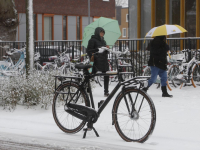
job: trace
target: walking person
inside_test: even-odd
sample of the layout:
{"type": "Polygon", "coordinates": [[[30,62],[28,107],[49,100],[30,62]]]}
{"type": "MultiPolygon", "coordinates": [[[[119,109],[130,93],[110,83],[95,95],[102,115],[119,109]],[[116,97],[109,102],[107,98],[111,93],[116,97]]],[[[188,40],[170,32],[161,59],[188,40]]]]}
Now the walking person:
{"type": "MultiPolygon", "coordinates": [[[[108,51],[103,51],[105,50],[100,48],[102,47],[106,47],[109,48],[109,46],[107,46],[106,41],[104,39],[105,30],[101,27],[97,27],[95,30],[94,35],[91,36],[91,38],[88,43],[87,49],[87,53],[91,59],[93,53],[88,50],[96,50],[92,52],[100,52],[94,55],[94,63],[92,73],[96,73],[97,71],[101,71],[102,73],[106,73],[106,71],[109,71],[108,56],[107,57],[108,51]]],[[[106,98],[109,94],[109,89],[108,91],[109,85],[109,76],[104,76],[104,95],[106,98]]]]}
{"type": "Polygon", "coordinates": [[[157,75],[159,75],[161,79],[161,83],[162,97],[173,97],[173,96],[168,94],[167,89],[167,54],[169,51],[169,46],[166,42],[166,37],[164,36],[156,36],[150,43],[149,47],[148,45],[150,52],[150,57],[148,62],[148,66],[150,66],[151,70],[151,77],[148,81],[148,84],[142,89],[145,91],[147,91],[150,86],[156,81],[157,77],[157,75]]]}

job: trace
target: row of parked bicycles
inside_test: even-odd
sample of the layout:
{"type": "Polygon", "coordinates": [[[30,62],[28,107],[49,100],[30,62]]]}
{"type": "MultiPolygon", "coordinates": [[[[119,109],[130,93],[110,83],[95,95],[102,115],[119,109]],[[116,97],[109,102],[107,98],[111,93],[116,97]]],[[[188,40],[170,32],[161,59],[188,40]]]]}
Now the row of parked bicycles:
{"type": "MultiPolygon", "coordinates": [[[[25,63],[26,51],[26,47],[24,46],[23,48],[19,49],[11,49],[8,51],[6,51],[5,56],[3,56],[4,61],[0,61],[0,76],[15,76],[24,75],[25,71],[25,63]],[[19,56],[18,61],[16,62],[12,61],[14,60],[12,59],[18,56],[19,56]]],[[[36,52],[34,56],[34,70],[38,72],[39,73],[48,73],[55,70],[67,75],[70,72],[68,71],[72,72],[75,71],[74,63],[70,62],[70,58],[69,57],[66,53],[66,51],[62,52],[64,53],[58,53],[58,55],[56,56],[51,56],[50,55],[49,60],[55,60],[52,62],[53,61],[45,62],[45,64],[41,65],[40,63],[40,59],[41,57],[39,52],[36,52]]],[[[86,61],[81,63],[87,63],[88,59],[86,59],[86,61]]],[[[78,59],[74,59],[73,61],[78,61],[78,59]]]]}
{"type": "MultiPolygon", "coordinates": [[[[49,56],[49,62],[43,62],[43,64],[40,63],[40,61],[41,57],[39,52],[36,52],[34,56],[34,69],[37,73],[44,74],[53,72],[57,72],[58,74],[62,74],[68,76],[74,75],[81,76],[82,76],[83,72],[75,68],[75,65],[79,63],[85,64],[89,64],[90,60],[86,53],[80,56],[81,58],[84,57],[83,61],[80,60],[80,58],[70,59],[66,49],[66,51],[62,52],[57,52],[57,55],[53,56],[49,56]]],[[[17,76],[24,75],[25,71],[25,65],[26,47],[24,47],[20,49],[12,49],[8,51],[7,50],[4,57],[3,55],[4,61],[0,61],[0,76],[17,76]],[[13,59],[12,61],[12,56],[16,54],[16,53],[20,55],[18,61],[14,63],[13,59]]],[[[131,64],[131,60],[132,59],[128,58],[119,57],[117,61],[118,65],[120,65],[122,69],[123,72],[133,72],[133,69],[131,64]]],[[[109,66],[109,70],[113,72],[116,71],[116,64],[114,60],[115,58],[110,56],[108,60],[109,66]]],[[[97,83],[101,86],[102,86],[104,78],[103,76],[100,76],[95,78],[96,83],[97,83]]],[[[109,83],[114,82],[118,82],[118,77],[116,76],[109,76],[109,83]]],[[[131,77],[131,74],[124,74],[123,76],[124,80],[131,77]]]]}
{"type": "MultiPolygon", "coordinates": [[[[169,89],[170,90],[172,90],[174,88],[180,88],[180,89],[184,86],[188,85],[192,85],[195,87],[198,85],[200,85],[200,61],[198,60],[197,59],[200,53],[200,50],[194,51],[188,50],[190,49],[184,49],[186,50],[182,50],[180,54],[172,55],[171,54],[171,59],[169,56],[169,62],[167,67],[168,69],[167,73],[168,75],[168,80],[167,85],[169,89]],[[189,54],[191,54],[192,58],[191,60],[187,61],[189,54]]],[[[145,66],[143,70],[143,76],[149,76],[151,75],[151,71],[149,66],[145,66]]],[[[157,87],[160,87],[160,79],[158,76],[156,83],[154,84],[157,84],[157,87]]]]}

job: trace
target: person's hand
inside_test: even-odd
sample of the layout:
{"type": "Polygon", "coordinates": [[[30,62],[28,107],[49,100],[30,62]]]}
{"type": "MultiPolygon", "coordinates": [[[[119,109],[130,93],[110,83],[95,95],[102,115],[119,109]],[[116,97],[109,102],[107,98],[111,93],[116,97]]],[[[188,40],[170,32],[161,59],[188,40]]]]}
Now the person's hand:
{"type": "Polygon", "coordinates": [[[110,47],[107,45],[106,47],[109,49],[110,47]]]}

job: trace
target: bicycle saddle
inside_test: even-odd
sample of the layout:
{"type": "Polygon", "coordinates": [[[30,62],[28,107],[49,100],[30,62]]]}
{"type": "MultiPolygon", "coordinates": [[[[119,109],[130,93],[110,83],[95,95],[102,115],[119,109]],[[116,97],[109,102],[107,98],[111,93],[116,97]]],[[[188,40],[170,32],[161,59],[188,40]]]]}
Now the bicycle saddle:
{"type": "Polygon", "coordinates": [[[3,59],[7,59],[9,57],[7,56],[3,56],[3,59]]]}
{"type": "Polygon", "coordinates": [[[81,64],[77,64],[76,63],[75,68],[80,69],[87,69],[92,67],[92,65],[87,65],[81,64]]]}
{"type": "Polygon", "coordinates": [[[6,52],[6,54],[4,55],[8,56],[12,56],[13,54],[14,53],[6,52]]]}

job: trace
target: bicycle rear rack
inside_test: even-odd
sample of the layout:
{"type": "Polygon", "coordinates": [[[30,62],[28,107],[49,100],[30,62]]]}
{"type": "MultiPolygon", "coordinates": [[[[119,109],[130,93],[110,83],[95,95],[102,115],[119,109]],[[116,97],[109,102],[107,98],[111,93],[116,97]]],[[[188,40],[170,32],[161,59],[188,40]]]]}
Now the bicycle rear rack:
{"type": "Polygon", "coordinates": [[[58,93],[63,94],[67,94],[63,92],[64,93],[57,92],[56,89],[58,88],[57,84],[57,80],[59,80],[61,83],[62,85],[64,82],[65,81],[68,79],[69,79],[71,80],[67,80],[71,82],[77,79],[81,80],[82,78],[83,77],[69,76],[53,76],[55,77],[55,92],[58,93]]]}

